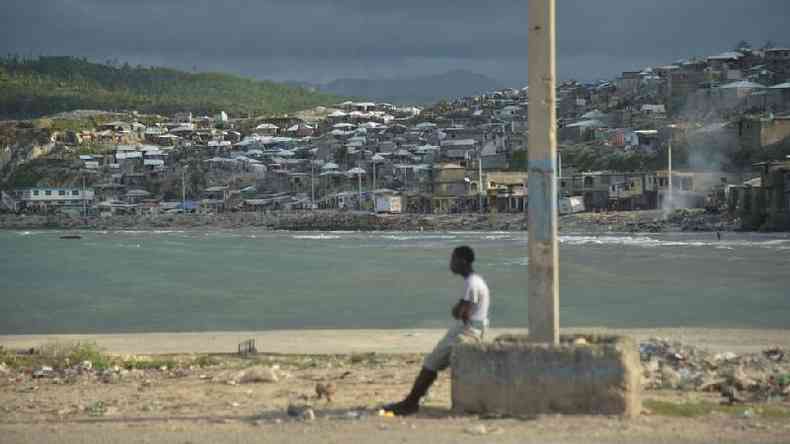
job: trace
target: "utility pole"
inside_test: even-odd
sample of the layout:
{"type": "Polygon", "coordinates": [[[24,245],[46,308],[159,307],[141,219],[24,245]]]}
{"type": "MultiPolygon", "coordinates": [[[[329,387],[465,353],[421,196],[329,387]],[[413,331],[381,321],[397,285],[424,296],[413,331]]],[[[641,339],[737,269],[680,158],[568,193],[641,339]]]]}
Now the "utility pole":
{"type": "Polygon", "coordinates": [[[559,344],[559,275],[557,222],[556,146],[556,4],[555,0],[528,0],[528,92],[530,107],[529,117],[528,220],[528,326],[530,341],[555,344],[559,344]]]}
{"type": "Polygon", "coordinates": [[[314,210],[316,206],[315,201],[315,192],[314,175],[315,159],[311,159],[311,210],[314,210]]]}
{"type": "Polygon", "coordinates": [[[87,210],[86,191],[85,176],[83,173],[82,180],[82,191],[83,211],[83,218],[87,218],[87,210]]]}
{"type": "Polygon", "coordinates": [[[358,178],[358,192],[359,210],[362,210],[362,174],[357,174],[358,178]]]}
{"type": "Polygon", "coordinates": [[[669,209],[672,210],[674,205],[673,198],[672,169],[672,133],[670,133],[668,145],[668,197],[669,209]]]}
{"type": "Polygon", "coordinates": [[[182,170],[182,213],[186,213],[185,198],[185,172],[186,168],[185,168],[183,169],[182,170]]]}
{"type": "Polygon", "coordinates": [[[375,193],[376,187],[376,165],[375,154],[372,160],[373,169],[372,174],[372,191],[374,191],[375,193]]]}
{"type": "Polygon", "coordinates": [[[557,152],[557,175],[558,179],[562,179],[562,159],[561,152],[559,149],[557,152]]]}
{"type": "Polygon", "coordinates": [[[484,188],[482,172],[482,148],[478,153],[478,181],[479,185],[478,189],[479,195],[479,210],[481,214],[484,212],[483,198],[484,194],[484,188]]]}

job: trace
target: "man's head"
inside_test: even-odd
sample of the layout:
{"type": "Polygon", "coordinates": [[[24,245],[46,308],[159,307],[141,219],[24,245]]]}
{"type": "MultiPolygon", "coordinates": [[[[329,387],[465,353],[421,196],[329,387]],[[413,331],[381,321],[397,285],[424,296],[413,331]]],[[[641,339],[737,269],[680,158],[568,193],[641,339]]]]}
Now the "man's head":
{"type": "Polygon", "coordinates": [[[470,246],[461,246],[454,249],[450,261],[450,269],[454,274],[467,275],[472,271],[472,263],[474,262],[475,258],[474,252],[470,246]]]}

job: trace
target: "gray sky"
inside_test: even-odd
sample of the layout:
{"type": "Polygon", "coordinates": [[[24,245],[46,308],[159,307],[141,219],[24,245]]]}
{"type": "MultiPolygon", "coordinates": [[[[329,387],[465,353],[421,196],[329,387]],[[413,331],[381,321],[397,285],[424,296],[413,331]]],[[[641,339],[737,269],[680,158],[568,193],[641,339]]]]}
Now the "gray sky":
{"type": "MultiPolygon", "coordinates": [[[[404,77],[464,69],[488,75],[515,87],[526,83],[526,0],[331,0],[0,0],[0,53],[72,55],[192,69],[231,72],[267,79],[324,82],[340,77],[404,77]]],[[[621,71],[669,62],[692,55],[709,55],[730,49],[742,38],[759,47],[767,40],[790,47],[790,0],[558,0],[559,77],[587,80],[612,77],[621,71]]]]}

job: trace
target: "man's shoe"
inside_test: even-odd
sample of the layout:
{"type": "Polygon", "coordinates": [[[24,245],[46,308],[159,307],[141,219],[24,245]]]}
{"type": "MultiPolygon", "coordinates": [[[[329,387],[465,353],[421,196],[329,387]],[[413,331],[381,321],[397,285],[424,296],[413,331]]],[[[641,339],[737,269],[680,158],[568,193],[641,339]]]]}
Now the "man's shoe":
{"type": "Polygon", "coordinates": [[[415,414],[419,411],[419,402],[414,403],[407,400],[404,400],[399,402],[385,405],[383,408],[384,411],[391,412],[397,416],[407,416],[415,414]]]}
{"type": "Polygon", "coordinates": [[[416,379],[413,387],[410,393],[403,401],[383,406],[383,410],[391,412],[398,416],[406,416],[414,414],[418,412],[420,399],[425,395],[437,377],[437,372],[422,368],[416,379]]]}

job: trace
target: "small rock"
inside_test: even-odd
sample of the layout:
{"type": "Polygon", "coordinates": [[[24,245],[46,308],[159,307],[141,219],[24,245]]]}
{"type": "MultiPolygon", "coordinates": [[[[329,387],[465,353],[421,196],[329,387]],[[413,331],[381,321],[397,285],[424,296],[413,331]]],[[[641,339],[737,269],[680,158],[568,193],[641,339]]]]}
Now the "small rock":
{"type": "Polygon", "coordinates": [[[737,367],[730,373],[730,379],[735,386],[739,389],[746,390],[753,386],[757,385],[756,381],[747,375],[744,371],[742,367],[737,367]]]}
{"type": "Polygon", "coordinates": [[[677,388],[681,382],[681,378],[679,374],[673,369],[669,365],[664,365],[661,369],[662,384],[664,388],[677,388]]]}
{"type": "Polygon", "coordinates": [[[336,385],[330,382],[325,384],[323,383],[317,383],[315,389],[316,395],[319,400],[323,398],[328,402],[332,402],[334,396],[336,392],[336,385]]]}
{"type": "Polygon", "coordinates": [[[91,361],[87,361],[87,360],[82,362],[80,367],[84,370],[91,370],[93,367],[93,365],[91,361]]]}
{"type": "Polygon", "coordinates": [[[573,344],[579,346],[583,345],[587,345],[588,343],[586,339],[582,337],[579,337],[574,339],[573,344]]]}
{"type": "Polygon", "coordinates": [[[714,360],[717,361],[729,361],[733,360],[738,357],[735,353],[731,352],[724,352],[726,353],[721,353],[714,356],[714,360]]]}
{"type": "Polygon", "coordinates": [[[243,372],[237,380],[241,383],[256,383],[260,382],[265,383],[276,383],[279,379],[275,370],[268,367],[253,367],[243,372]]]}
{"type": "Polygon", "coordinates": [[[7,375],[10,373],[10,369],[8,367],[5,362],[0,362],[0,375],[7,375]]]}
{"type": "Polygon", "coordinates": [[[740,418],[748,419],[753,417],[754,415],[754,411],[751,409],[746,409],[745,411],[739,412],[737,416],[740,418]]]}
{"type": "Polygon", "coordinates": [[[312,421],[316,419],[315,412],[311,409],[309,408],[304,411],[302,415],[302,419],[306,421],[312,421]]]}
{"type": "Polygon", "coordinates": [[[289,404],[286,410],[287,415],[293,417],[302,417],[306,410],[310,409],[310,405],[303,405],[289,404]]]}
{"type": "Polygon", "coordinates": [[[654,357],[653,357],[643,364],[644,370],[649,374],[654,374],[658,372],[660,367],[660,363],[658,359],[654,357]]]}
{"type": "Polygon", "coordinates": [[[237,402],[232,402],[230,405],[235,408],[239,407],[241,405],[237,402]]]}
{"type": "Polygon", "coordinates": [[[471,426],[466,428],[465,431],[468,434],[479,436],[482,436],[487,434],[488,432],[487,428],[483,425],[482,424],[478,424],[478,425],[471,426]]]}
{"type": "Polygon", "coordinates": [[[38,370],[33,371],[32,376],[34,379],[39,378],[51,377],[53,373],[53,371],[52,367],[47,366],[43,366],[37,369],[38,370]]]}

